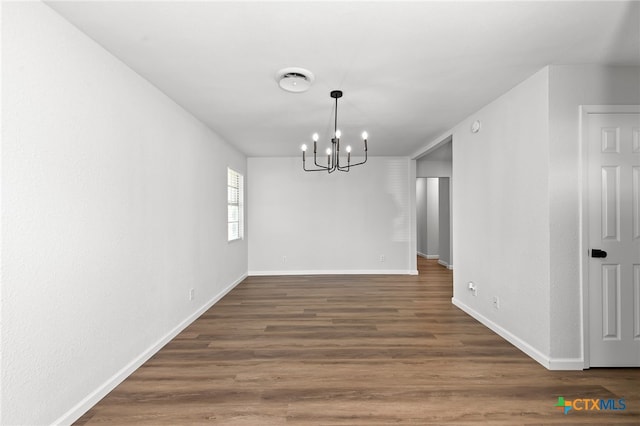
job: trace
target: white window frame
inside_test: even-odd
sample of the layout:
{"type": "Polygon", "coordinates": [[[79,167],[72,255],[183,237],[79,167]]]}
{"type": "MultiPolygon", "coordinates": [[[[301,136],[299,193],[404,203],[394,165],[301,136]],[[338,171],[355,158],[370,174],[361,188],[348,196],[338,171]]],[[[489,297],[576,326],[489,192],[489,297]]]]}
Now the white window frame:
{"type": "Polygon", "coordinates": [[[241,240],[243,239],[244,221],[244,211],[243,207],[244,201],[244,179],[243,175],[235,170],[228,167],[227,171],[227,238],[228,242],[241,240]],[[237,220],[232,220],[231,210],[237,209],[237,220]],[[237,233],[233,232],[233,224],[237,224],[237,233]],[[234,190],[237,191],[237,198],[232,195],[234,190]]]}

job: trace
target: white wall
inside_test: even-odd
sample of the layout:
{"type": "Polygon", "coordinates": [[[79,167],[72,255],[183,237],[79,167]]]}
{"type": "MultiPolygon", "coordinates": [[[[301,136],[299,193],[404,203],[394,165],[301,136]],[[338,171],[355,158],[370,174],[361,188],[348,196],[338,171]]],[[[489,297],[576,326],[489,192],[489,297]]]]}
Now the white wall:
{"type": "Polygon", "coordinates": [[[580,369],[583,362],[583,351],[580,272],[582,255],[580,244],[581,155],[579,133],[579,105],[615,105],[640,104],[640,67],[579,65],[547,67],[454,128],[453,202],[455,275],[454,280],[454,302],[517,345],[544,365],[553,369],[580,369]],[[480,283],[478,298],[473,297],[466,288],[468,280],[480,283]],[[474,119],[482,120],[482,129],[476,136],[467,130],[474,119]],[[493,311],[490,307],[493,294],[500,297],[500,308],[493,311]],[[510,305],[515,302],[520,314],[514,317],[510,305]]]}
{"type": "Polygon", "coordinates": [[[550,301],[549,287],[550,261],[549,236],[549,164],[548,91],[549,71],[545,68],[462,122],[453,129],[453,258],[455,262],[454,287],[454,302],[542,362],[549,353],[550,301]],[[478,133],[470,133],[470,123],[477,119],[481,120],[483,129],[478,133]],[[468,281],[476,282],[478,293],[475,298],[467,288],[468,281]],[[499,309],[494,309],[492,301],[494,295],[499,298],[499,309]]]}
{"type": "Polygon", "coordinates": [[[438,192],[439,197],[438,202],[438,206],[439,210],[438,214],[439,222],[439,263],[451,269],[453,267],[451,249],[451,228],[450,205],[450,178],[442,177],[437,179],[439,187],[438,192]]]}
{"type": "Polygon", "coordinates": [[[427,182],[427,201],[426,205],[427,213],[427,256],[434,258],[439,255],[440,251],[439,250],[440,245],[439,240],[439,189],[438,178],[426,178],[427,182]]]}
{"type": "Polygon", "coordinates": [[[580,175],[581,161],[579,131],[579,105],[613,105],[640,104],[640,67],[607,67],[587,65],[583,66],[550,66],[550,228],[551,242],[551,358],[571,361],[573,359],[582,360],[582,339],[580,303],[580,227],[579,223],[580,205],[580,175]]]}
{"type": "Polygon", "coordinates": [[[333,174],[303,172],[301,158],[248,158],[248,203],[251,207],[248,214],[248,228],[251,235],[249,243],[249,274],[339,273],[416,273],[415,200],[415,170],[408,158],[371,157],[365,165],[353,169],[348,173],[337,172],[333,174]],[[380,262],[380,255],[385,256],[385,262],[380,262]]]}
{"type": "Polygon", "coordinates": [[[437,259],[440,254],[440,244],[439,239],[440,235],[439,228],[439,178],[416,178],[417,232],[418,254],[431,259],[437,259]]]}
{"type": "Polygon", "coordinates": [[[417,177],[421,178],[434,177],[452,177],[452,162],[443,160],[433,160],[428,157],[420,159],[416,161],[416,173],[417,177]]]}
{"type": "Polygon", "coordinates": [[[226,166],[246,172],[246,159],[163,94],[42,3],[3,3],[2,30],[2,121],[2,245],[1,424],[49,424],[56,421],[71,422],[204,309],[247,273],[247,242],[226,243],[226,166]],[[195,300],[189,301],[188,292],[195,288],[195,300]]]}
{"type": "Polygon", "coordinates": [[[427,178],[416,178],[416,211],[417,247],[417,251],[419,255],[426,257],[428,249],[427,226],[427,178]]]}

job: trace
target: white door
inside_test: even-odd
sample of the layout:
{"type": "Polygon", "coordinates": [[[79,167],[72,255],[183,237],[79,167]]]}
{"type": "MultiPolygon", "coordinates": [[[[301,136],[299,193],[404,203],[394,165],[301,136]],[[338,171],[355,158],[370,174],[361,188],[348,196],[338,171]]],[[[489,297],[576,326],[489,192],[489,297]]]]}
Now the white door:
{"type": "Polygon", "coordinates": [[[589,148],[588,157],[589,261],[589,364],[593,367],[622,367],[640,366],[640,113],[593,113],[588,115],[587,135],[589,148]]]}

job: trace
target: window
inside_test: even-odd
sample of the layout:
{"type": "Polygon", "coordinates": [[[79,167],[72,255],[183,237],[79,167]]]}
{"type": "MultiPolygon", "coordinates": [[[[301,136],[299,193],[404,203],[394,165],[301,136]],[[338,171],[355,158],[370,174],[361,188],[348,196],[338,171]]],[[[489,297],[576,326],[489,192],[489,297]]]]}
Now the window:
{"type": "Polygon", "coordinates": [[[237,172],[229,168],[228,169],[228,241],[238,240],[243,238],[243,176],[237,172]]]}

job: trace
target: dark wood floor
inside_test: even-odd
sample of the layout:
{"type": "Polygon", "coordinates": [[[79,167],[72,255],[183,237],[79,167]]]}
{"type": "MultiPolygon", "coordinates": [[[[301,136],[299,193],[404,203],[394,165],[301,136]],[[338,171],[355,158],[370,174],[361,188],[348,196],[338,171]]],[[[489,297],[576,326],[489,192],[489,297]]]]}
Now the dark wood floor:
{"type": "Polygon", "coordinates": [[[640,369],[596,369],[574,372],[552,372],[544,368],[451,304],[452,288],[450,272],[433,261],[419,260],[420,276],[323,276],[249,277],[153,357],[79,420],[76,424],[205,424],[263,425],[282,424],[309,425],[468,424],[640,424],[640,369]],[[569,400],[578,398],[625,399],[625,411],[570,411],[566,416],[554,405],[560,395],[569,400]]]}

